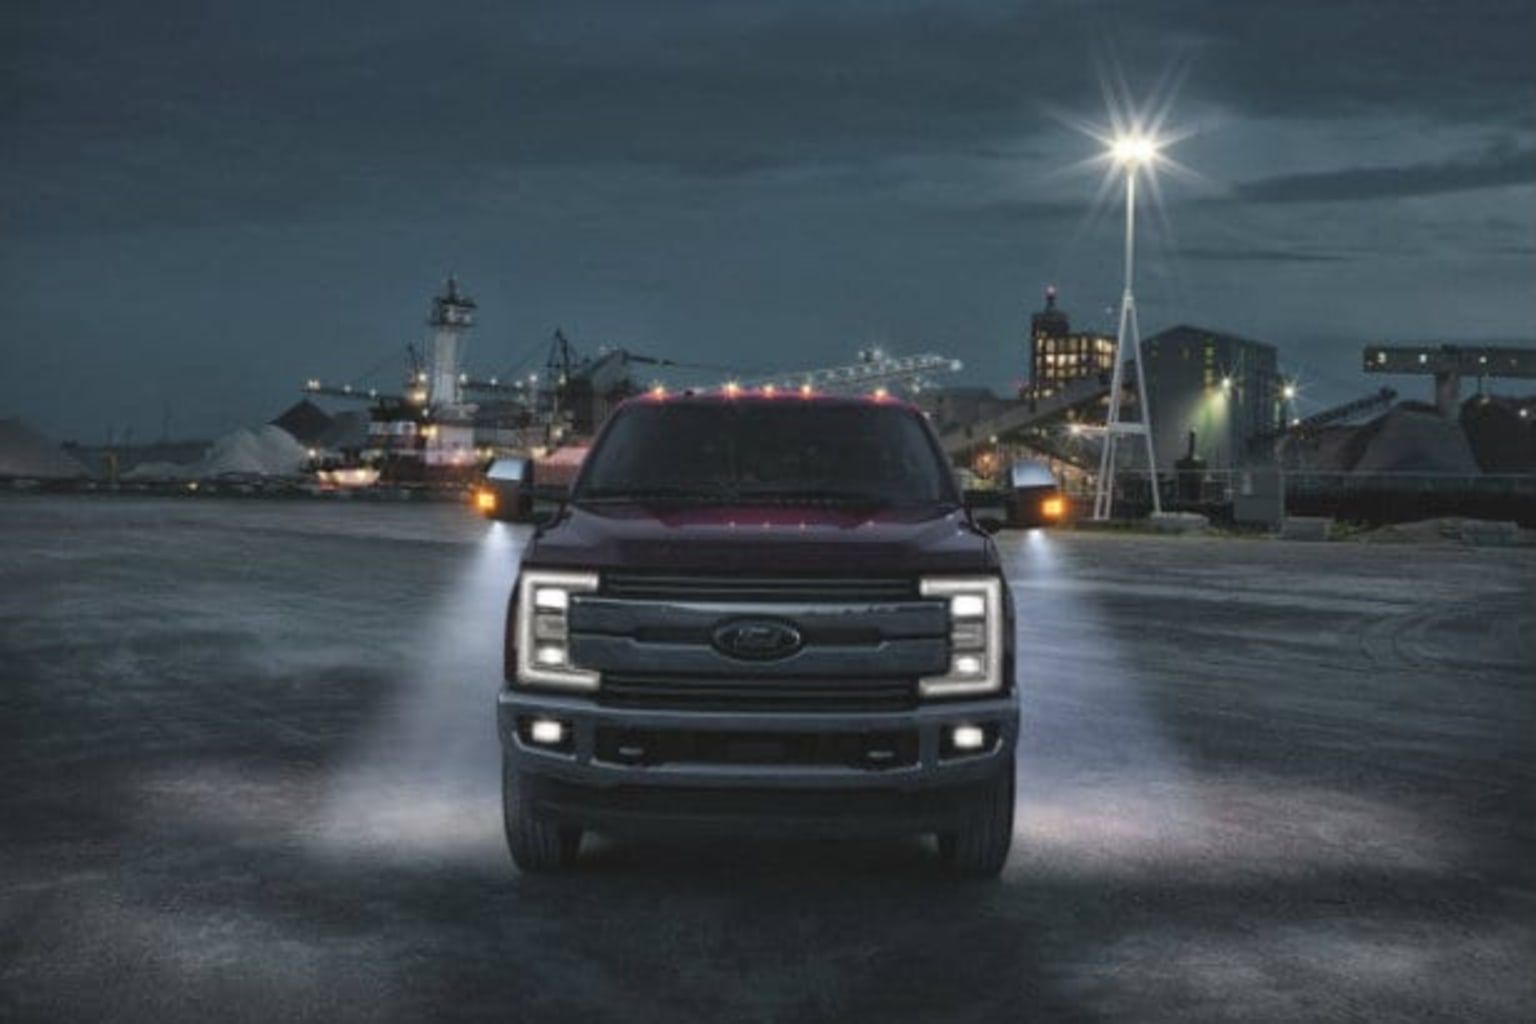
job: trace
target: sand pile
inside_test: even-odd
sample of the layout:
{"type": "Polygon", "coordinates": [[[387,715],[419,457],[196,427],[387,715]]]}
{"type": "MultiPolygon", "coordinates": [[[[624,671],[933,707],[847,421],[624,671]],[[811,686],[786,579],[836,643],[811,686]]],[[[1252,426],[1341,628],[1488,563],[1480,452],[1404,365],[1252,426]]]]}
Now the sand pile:
{"type": "Polygon", "coordinates": [[[1462,425],[1444,418],[1433,407],[1416,403],[1402,403],[1370,422],[1356,427],[1331,427],[1296,442],[1300,465],[1317,472],[1398,473],[1420,473],[1477,476],[1481,471],[1462,425]]]}
{"type": "Polygon", "coordinates": [[[0,420],[0,478],[46,480],[89,478],[92,474],[87,467],[63,451],[59,445],[33,430],[17,418],[0,420]]]}
{"type": "Polygon", "coordinates": [[[307,450],[282,428],[270,424],[253,431],[242,428],[217,440],[199,461],[190,464],[144,463],[134,467],[124,478],[135,480],[201,480],[227,476],[281,477],[297,475],[307,463],[307,450]]]}
{"type": "Polygon", "coordinates": [[[1361,534],[1359,539],[1366,543],[1409,544],[1453,543],[1469,546],[1488,546],[1499,547],[1536,545],[1536,531],[1520,529],[1514,522],[1481,520],[1463,517],[1441,517],[1432,519],[1385,525],[1361,534]]]}
{"type": "Polygon", "coordinates": [[[1451,474],[1475,476],[1481,472],[1465,433],[1459,424],[1446,419],[1434,410],[1401,404],[1365,428],[1370,432],[1359,459],[1351,468],[1356,472],[1394,472],[1451,474]]]}

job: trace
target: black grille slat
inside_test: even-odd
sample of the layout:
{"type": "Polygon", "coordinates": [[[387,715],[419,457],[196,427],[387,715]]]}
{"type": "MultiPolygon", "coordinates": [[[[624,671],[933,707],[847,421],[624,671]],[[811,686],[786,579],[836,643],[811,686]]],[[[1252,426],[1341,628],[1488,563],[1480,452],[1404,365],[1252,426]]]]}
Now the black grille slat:
{"type": "Polygon", "coordinates": [[[916,730],[906,729],[882,732],[776,733],[633,728],[608,726],[595,729],[594,758],[608,763],[659,765],[667,764],[806,765],[886,769],[913,766],[919,762],[920,740],[916,730]],[[878,760],[871,757],[872,752],[879,752],[878,760]]]}
{"type": "Polygon", "coordinates": [[[604,674],[598,700],[604,705],[680,710],[838,711],[909,710],[917,705],[915,685],[911,680],[798,680],[738,678],[727,680],[696,680],[628,674],[604,674]]]}
{"type": "Polygon", "coordinates": [[[657,600],[684,599],[694,601],[762,602],[885,601],[918,597],[916,580],[900,578],[733,577],[632,574],[606,574],[600,591],[606,596],[657,600]]]}
{"type": "Polygon", "coordinates": [[[574,664],[606,674],[615,672],[658,677],[675,676],[693,680],[737,678],[739,674],[785,681],[831,679],[872,680],[941,674],[949,663],[946,637],[893,638],[876,645],[806,645],[796,653],[778,660],[748,661],[729,657],[706,642],[671,644],[640,643],[629,637],[572,631],[569,647],[574,664]]]}

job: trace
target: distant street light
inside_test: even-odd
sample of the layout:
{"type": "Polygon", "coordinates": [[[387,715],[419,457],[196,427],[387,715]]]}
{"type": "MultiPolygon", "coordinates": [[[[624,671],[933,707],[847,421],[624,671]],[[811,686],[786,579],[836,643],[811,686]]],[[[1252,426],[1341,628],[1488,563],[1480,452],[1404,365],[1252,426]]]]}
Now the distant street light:
{"type": "Polygon", "coordinates": [[[1125,251],[1125,285],[1121,303],[1115,363],[1112,378],[1101,463],[1096,485],[1093,519],[1109,520],[1112,509],[1118,439],[1121,434],[1140,434],[1144,436],[1153,514],[1162,515],[1144,369],[1139,347],[1140,341],[1133,289],[1135,234],[1135,189],[1138,172],[1142,167],[1150,171],[1159,160],[1159,144],[1151,135],[1135,132],[1117,136],[1110,144],[1109,155],[1117,166],[1124,169],[1126,186],[1125,251]],[[1140,421],[1127,423],[1120,420],[1124,367],[1128,359],[1135,360],[1140,421]]]}
{"type": "Polygon", "coordinates": [[[1150,164],[1156,161],[1158,150],[1156,142],[1149,137],[1137,134],[1118,137],[1111,146],[1111,154],[1116,163],[1122,165],[1133,165],[1150,164]]]}

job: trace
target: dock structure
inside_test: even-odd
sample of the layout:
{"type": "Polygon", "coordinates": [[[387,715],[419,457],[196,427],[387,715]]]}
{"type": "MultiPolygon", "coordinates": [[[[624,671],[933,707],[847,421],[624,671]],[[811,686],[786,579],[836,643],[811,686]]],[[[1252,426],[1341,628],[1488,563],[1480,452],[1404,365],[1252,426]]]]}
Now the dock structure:
{"type": "Polygon", "coordinates": [[[1379,345],[1365,347],[1362,366],[1366,373],[1427,375],[1434,377],[1434,404],[1443,416],[1453,420],[1459,415],[1461,382],[1464,377],[1489,378],[1536,378],[1536,343],[1526,346],[1425,343],[1421,345],[1379,345]]]}
{"type": "Polygon", "coordinates": [[[1046,397],[1026,399],[996,416],[970,425],[946,431],[941,437],[941,445],[948,456],[957,457],[981,444],[989,443],[991,438],[1011,433],[1060,415],[1072,408],[1101,400],[1110,393],[1110,382],[1095,376],[1072,381],[1046,397]]]}

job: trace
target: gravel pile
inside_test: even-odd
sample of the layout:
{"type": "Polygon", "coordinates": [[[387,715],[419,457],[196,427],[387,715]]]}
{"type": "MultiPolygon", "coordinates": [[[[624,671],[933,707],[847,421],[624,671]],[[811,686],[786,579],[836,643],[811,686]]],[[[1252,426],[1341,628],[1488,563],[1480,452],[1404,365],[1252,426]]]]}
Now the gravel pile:
{"type": "Polygon", "coordinates": [[[242,428],[217,440],[197,463],[184,464],[159,462],[136,465],[124,478],[133,480],[201,480],[232,476],[267,477],[282,477],[297,475],[307,463],[307,450],[282,428],[270,424],[255,430],[242,428]]]}
{"type": "Polygon", "coordinates": [[[93,475],[87,467],[63,451],[58,444],[33,430],[20,419],[0,419],[0,479],[54,480],[87,478],[93,475]]]}

